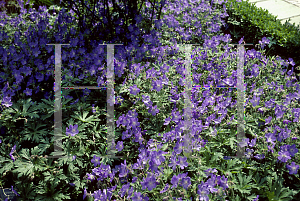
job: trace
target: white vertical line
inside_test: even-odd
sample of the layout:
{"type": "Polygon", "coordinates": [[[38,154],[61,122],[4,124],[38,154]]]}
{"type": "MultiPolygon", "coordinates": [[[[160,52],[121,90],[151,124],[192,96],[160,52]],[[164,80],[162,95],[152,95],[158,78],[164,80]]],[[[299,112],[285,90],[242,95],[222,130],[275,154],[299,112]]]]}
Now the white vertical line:
{"type": "Polygon", "coordinates": [[[66,158],[69,156],[62,156],[63,151],[62,150],[62,118],[61,97],[61,67],[62,63],[61,52],[61,45],[71,45],[69,44],[46,44],[49,45],[55,45],[55,84],[54,94],[55,92],[54,109],[54,151],[52,154],[55,156],[50,156],[47,158],[66,158]]]}
{"type": "Polygon", "coordinates": [[[107,155],[110,157],[115,157],[115,135],[114,114],[114,78],[115,80],[114,71],[114,45],[108,43],[107,48],[107,66],[108,64],[107,71],[107,135],[107,145],[108,143],[107,155]],[[112,104],[108,102],[113,101],[113,104],[112,104]]]}
{"type": "Polygon", "coordinates": [[[184,100],[185,104],[184,111],[184,132],[185,130],[184,141],[185,155],[189,157],[191,155],[192,151],[191,147],[192,145],[190,131],[192,130],[190,130],[192,122],[191,119],[191,108],[192,106],[190,98],[191,99],[192,80],[191,77],[191,45],[185,45],[184,49],[185,55],[185,83],[184,100]]]}
{"type": "MultiPolygon", "coordinates": [[[[245,97],[244,76],[244,45],[239,44],[238,47],[238,59],[237,78],[237,123],[238,121],[237,130],[237,138],[238,142],[242,142],[241,141],[245,136],[244,129],[245,125],[244,124],[244,101],[245,97]]],[[[237,157],[240,158],[244,156],[245,148],[243,148],[239,146],[237,146],[238,148],[237,147],[238,154],[237,152],[237,157]]]]}

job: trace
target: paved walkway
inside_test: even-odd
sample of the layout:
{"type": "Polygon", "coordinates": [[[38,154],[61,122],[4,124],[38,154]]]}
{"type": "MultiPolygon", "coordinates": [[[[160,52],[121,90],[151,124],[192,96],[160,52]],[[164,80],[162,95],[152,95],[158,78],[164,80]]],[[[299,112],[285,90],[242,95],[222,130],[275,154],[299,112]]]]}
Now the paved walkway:
{"type": "Polygon", "coordinates": [[[295,6],[300,7],[300,0],[284,0],[285,2],[295,5],[295,6]]]}

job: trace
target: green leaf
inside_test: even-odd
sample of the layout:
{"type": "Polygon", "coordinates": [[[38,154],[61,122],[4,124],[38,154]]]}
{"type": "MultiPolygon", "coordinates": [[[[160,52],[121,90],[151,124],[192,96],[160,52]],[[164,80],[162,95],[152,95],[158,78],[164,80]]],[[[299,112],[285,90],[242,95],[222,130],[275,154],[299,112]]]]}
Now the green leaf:
{"type": "Polygon", "coordinates": [[[86,119],[86,117],[89,112],[84,111],[82,116],[80,116],[76,111],[76,115],[72,115],[70,116],[81,121],[85,123],[91,123],[93,121],[97,121],[94,117],[93,115],[89,117],[86,119]]]}
{"type": "Polygon", "coordinates": [[[31,160],[30,157],[29,149],[21,149],[21,151],[19,155],[30,161],[31,160]]]}
{"type": "Polygon", "coordinates": [[[18,178],[19,178],[24,175],[27,176],[28,176],[34,172],[34,165],[30,162],[25,162],[27,163],[19,161],[18,162],[16,165],[17,168],[11,172],[16,173],[18,173],[18,178]]]}
{"type": "MultiPolygon", "coordinates": [[[[2,174],[3,172],[7,172],[11,170],[14,166],[14,163],[11,161],[5,160],[9,162],[7,163],[0,169],[0,173],[2,174]]],[[[3,163],[0,164],[3,165],[3,163]]]]}

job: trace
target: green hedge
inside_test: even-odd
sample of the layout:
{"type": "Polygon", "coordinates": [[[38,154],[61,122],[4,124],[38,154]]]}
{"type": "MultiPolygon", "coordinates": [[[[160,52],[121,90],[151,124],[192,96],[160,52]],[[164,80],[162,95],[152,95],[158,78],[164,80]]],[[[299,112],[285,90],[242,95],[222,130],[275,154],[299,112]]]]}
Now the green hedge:
{"type": "Polygon", "coordinates": [[[300,26],[295,26],[295,23],[291,24],[287,20],[283,25],[277,17],[272,15],[268,10],[256,7],[254,3],[250,3],[249,0],[238,2],[235,0],[227,0],[226,5],[227,12],[229,16],[226,23],[228,24],[237,25],[243,29],[243,35],[247,43],[253,42],[258,45],[258,40],[261,40],[262,37],[268,37],[273,38],[274,45],[272,51],[273,54],[280,55],[284,59],[292,58],[296,64],[294,68],[300,65],[300,26]]]}

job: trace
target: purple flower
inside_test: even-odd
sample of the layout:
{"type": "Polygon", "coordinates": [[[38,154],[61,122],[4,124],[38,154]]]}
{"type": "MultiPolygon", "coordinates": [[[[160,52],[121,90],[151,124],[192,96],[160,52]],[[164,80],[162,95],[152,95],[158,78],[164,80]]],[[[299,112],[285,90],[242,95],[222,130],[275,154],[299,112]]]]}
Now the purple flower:
{"type": "Polygon", "coordinates": [[[137,86],[138,85],[134,85],[130,87],[130,93],[133,95],[138,95],[136,94],[140,92],[140,91],[139,87],[138,89],[137,86]]]}
{"type": "Polygon", "coordinates": [[[119,194],[122,194],[119,196],[124,197],[125,194],[128,193],[128,192],[130,185],[128,182],[127,184],[123,185],[119,192],[119,194]]]}
{"type": "Polygon", "coordinates": [[[153,160],[152,158],[149,163],[149,169],[152,171],[156,171],[154,172],[158,171],[158,166],[153,160]]]}
{"type": "Polygon", "coordinates": [[[272,118],[270,115],[269,117],[265,119],[265,123],[266,125],[270,123],[272,118]]]}
{"type": "Polygon", "coordinates": [[[208,193],[209,195],[208,185],[203,183],[203,180],[202,183],[198,185],[198,189],[197,192],[200,196],[200,201],[204,200],[205,201],[209,201],[208,193]]]}
{"type": "Polygon", "coordinates": [[[12,191],[18,196],[20,196],[13,188],[13,186],[11,186],[12,191]]]}
{"type": "Polygon", "coordinates": [[[258,201],[259,195],[257,195],[257,197],[252,201],[258,201]]]}
{"type": "Polygon", "coordinates": [[[123,141],[118,141],[117,144],[116,148],[119,152],[120,151],[124,148],[123,143],[123,141]]]}
{"type": "Polygon", "coordinates": [[[76,155],[73,155],[72,160],[74,161],[76,159],[76,155]]]}
{"type": "Polygon", "coordinates": [[[173,122],[178,123],[181,118],[180,112],[178,111],[176,111],[176,114],[173,110],[172,113],[172,121],[175,121],[173,122]]]}
{"type": "Polygon", "coordinates": [[[132,183],[135,183],[137,181],[137,177],[133,177],[132,179],[132,183]]]}
{"type": "Polygon", "coordinates": [[[287,161],[287,160],[291,159],[289,152],[285,151],[280,151],[279,154],[278,159],[283,162],[286,163],[287,161]]]}
{"type": "Polygon", "coordinates": [[[150,106],[152,107],[147,111],[150,113],[154,116],[160,111],[157,109],[157,105],[153,106],[155,107],[150,106]]]}
{"type": "Polygon", "coordinates": [[[121,164],[121,168],[119,174],[120,179],[122,177],[126,177],[129,171],[128,171],[126,163],[126,158],[124,161],[124,164],[121,164]]]}
{"type": "Polygon", "coordinates": [[[92,76],[96,74],[96,68],[97,67],[94,66],[90,67],[89,72],[90,72],[92,76]]]}
{"type": "Polygon", "coordinates": [[[41,72],[37,72],[36,76],[35,76],[38,81],[38,82],[42,82],[44,79],[44,74],[40,73],[41,72]]]}
{"type": "Polygon", "coordinates": [[[184,157],[179,156],[178,158],[177,165],[179,165],[181,169],[185,169],[183,168],[188,166],[188,164],[186,161],[187,159],[188,158],[184,157]]]}
{"type": "Polygon", "coordinates": [[[255,146],[257,138],[254,139],[252,139],[250,144],[249,142],[249,147],[251,147],[255,146]]]}
{"type": "Polygon", "coordinates": [[[254,96],[253,99],[250,100],[251,104],[252,102],[253,107],[257,107],[255,106],[259,105],[259,100],[260,100],[259,96],[257,97],[258,96],[254,96]]]}
{"type": "Polygon", "coordinates": [[[134,192],[134,196],[132,197],[132,201],[147,201],[150,199],[145,195],[146,196],[142,196],[140,192],[134,192]]]}
{"type": "Polygon", "coordinates": [[[176,155],[172,155],[170,159],[170,162],[168,166],[171,167],[172,167],[173,171],[175,170],[177,165],[176,160],[176,155]]]}
{"type": "Polygon", "coordinates": [[[94,107],[95,104],[92,104],[92,112],[95,113],[96,111],[96,109],[94,107]]]}
{"type": "Polygon", "coordinates": [[[227,187],[228,189],[228,185],[227,182],[228,178],[225,178],[224,174],[221,178],[221,176],[217,176],[218,184],[219,186],[223,188],[224,191],[227,187]]]}
{"type": "Polygon", "coordinates": [[[156,180],[154,176],[153,175],[151,176],[146,178],[145,182],[143,183],[142,181],[141,185],[142,183],[142,189],[145,190],[143,189],[148,188],[149,191],[153,190],[159,183],[160,182],[156,182],[156,180]]]}
{"type": "Polygon", "coordinates": [[[183,142],[179,142],[177,141],[174,147],[174,151],[176,154],[180,154],[181,153],[183,148],[182,148],[184,143],[183,142]]]}
{"type": "Polygon", "coordinates": [[[14,156],[12,154],[8,154],[12,157],[11,158],[13,161],[14,163],[15,159],[14,156]]]}
{"type": "Polygon", "coordinates": [[[173,183],[172,189],[174,188],[178,188],[177,187],[179,181],[179,177],[175,175],[174,174],[171,180],[172,185],[173,183]]]}
{"type": "Polygon", "coordinates": [[[254,156],[255,158],[259,159],[259,160],[264,158],[265,157],[264,154],[258,154],[254,156]]]}
{"type": "Polygon", "coordinates": [[[86,197],[87,193],[86,187],[84,190],[83,201],[86,197]]]}
{"type": "Polygon", "coordinates": [[[141,124],[138,122],[138,118],[134,117],[133,117],[131,118],[130,119],[130,123],[131,127],[135,129],[136,128],[141,124]]]}
{"type": "Polygon", "coordinates": [[[7,107],[10,107],[12,105],[11,98],[12,97],[7,96],[6,95],[3,99],[1,104],[7,107]]]}
{"type": "Polygon", "coordinates": [[[161,154],[165,154],[166,153],[161,150],[157,151],[159,152],[155,151],[151,152],[152,154],[152,158],[153,160],[158,166],[162,164],[161,163],[165,161],[165,157],[161,154]]]}
{"type": "Polygon", "coordinates": [[[245,153],[246,157],[246,158],[250,158],[252,156],[252,152],[254,152],[254,150],[253,149],[249,149],[247,148],[245,153]]]}
{"type": "Polygon", "coordinates": [[[269,44],[270,40],[265,37],[263,37],[261,42],[260,40],[259,43],[260,44],[262,49],[264,49],[265,45],[265,44],[269,44]]]}
{"type": "Polygon", "coordinates": [[[185,189],[187,189],[191,184],[191,178],[189,177],[185,177],[187,178],[183,178],[180,185],[185,189]]]}
{"type": "Polygon", "coordinates": [[[249,138],[244,138],[239,144],[240,147],[243,147],[248,146],[249,140],[249,138]]]}
{"type": "Polygon", "coordinates": [[[13,153],[16,149],[16,145],[14,145],[10,153],[10,154],[14,154],[13,153]]]}
{"type": "Polygon", "coordinates": [[[100,165],[100,157],[98,157],[95,155],[94,155],[92,160],[91,161],[94,165],[95,168],[97,165],[100,165]]]}
{"type": "Polygon", "coordinates": [[[293,158],[294,156],[298,151],[298,149],[297,149],[295,144],[291,145],[290,144],[288,151],[293,158]]]}
{"type": "Polygon", "coordinates": [[[154,81],[153,79],[152,83],[153,89],[154,89],[159,92],[163,87],[162,82],[161,80],[154,81]]]}
{"type": "Polygon", "coordinates": [[[265,135],[267,142],[273,143],[276,139],[275,134],[273,133],[269,133],[265,134],[265,135]]]}
{"type": "Polygon", "coordinates": [[[212,174],[217,172],[216,168],[212,169],[213,168],[208,168],[210,169],[204,170],[204,171],[207,177],[210,175],[214,175],[212,174]]]}
{"type": "MultiPolygon", "coordinates": [[[[244,43],[244,35],[239,41],[239,42],[237,43],[242,44],[243,41],[244,43]]],[[[239,2],[238,0],[237,2],[239,2]]]]}
{"type": "Polygon", "coordinates": [[[296,165],[295,162],[292,162],[291,165],[288,165],[287,163],[286,168],[289,169],[289,174],[297,174],[298,168],[299,170],[299,165],[296,165]]]}
{"type": "Polygon", "coordinates": [[[169,184],[167,183],[163,190],[160,191],[161,194],[165,192],[169,189],[169,184]]]}
{"type": "Polygon", "coordinates": [[[212,193],[219,191],[217,190],[219,189],[213,188],[216,184],[217,183],[216,179],[216,175],[212,174],[211,173],[211,178],[206,181],[205,184],[207,185],[207,189],[212,193]]]}
{"type": "Polygon", "coordinates": [[[169,124],[171,120],[169,116],[168,118],[165,119],[164,125],[168,125],[169,124]]]}
{"type": "Polygon", "coordinates": [[[74,136],[79,133],[78,128],[77,130],[78,126],[77,123],[75,126],[71,125],[70,124],[69,128],[66,128],[66,135],[69,136],[69,135],[74,136]]]}

